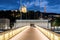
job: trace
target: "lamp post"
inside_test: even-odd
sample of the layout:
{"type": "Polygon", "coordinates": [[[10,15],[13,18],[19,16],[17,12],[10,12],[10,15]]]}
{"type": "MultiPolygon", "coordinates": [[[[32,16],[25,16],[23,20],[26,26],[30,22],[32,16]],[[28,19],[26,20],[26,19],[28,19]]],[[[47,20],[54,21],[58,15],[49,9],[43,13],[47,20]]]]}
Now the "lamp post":
{"type": "Polygon", "coordinates": [[[22,5],[22,0],[20,0],[20,12],[21,16],[20,18],[22,21],[22,15],[21,11],[22,5]]]}

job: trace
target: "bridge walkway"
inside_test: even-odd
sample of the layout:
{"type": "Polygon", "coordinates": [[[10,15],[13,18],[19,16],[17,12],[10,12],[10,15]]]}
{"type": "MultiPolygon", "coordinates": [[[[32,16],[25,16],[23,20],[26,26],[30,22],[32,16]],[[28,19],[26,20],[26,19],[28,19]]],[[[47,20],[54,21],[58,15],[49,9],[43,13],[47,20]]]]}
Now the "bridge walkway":
{"type": "Polygon", "coordinates": [[[10,39],[11,40],[49,40],[46,36],[35,27],[29,27],[23,31],[10,39]]]}

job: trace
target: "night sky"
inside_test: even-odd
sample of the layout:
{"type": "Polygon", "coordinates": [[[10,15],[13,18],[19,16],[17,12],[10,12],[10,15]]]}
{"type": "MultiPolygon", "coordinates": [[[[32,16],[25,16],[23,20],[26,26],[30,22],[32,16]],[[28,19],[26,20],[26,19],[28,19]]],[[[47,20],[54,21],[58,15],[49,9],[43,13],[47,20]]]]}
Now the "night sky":
{"type": "Polygon", "coordinates": [[[43,0],[40,2],[40,0],[22,0],[21,5],[20,5],[20,0],[0,0],[0,10],[18,10],[21,7],[21,5],[25,5],[27,7],[28,10],[35,10],[35,11],[38,10],[43,12],[44,11],[44,5],[46,5],[46,10],[47,12],[60,13],[60,0],[43,0]],[[41,3],[41,4],[40,4],[41,3]]]}

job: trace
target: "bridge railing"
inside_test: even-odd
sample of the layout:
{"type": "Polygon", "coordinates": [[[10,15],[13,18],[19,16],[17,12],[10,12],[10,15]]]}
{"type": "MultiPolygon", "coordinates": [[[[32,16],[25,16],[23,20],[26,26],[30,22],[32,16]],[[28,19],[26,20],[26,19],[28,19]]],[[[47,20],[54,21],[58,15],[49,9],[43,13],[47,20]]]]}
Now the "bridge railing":
{"type": "Polygon", "coordinates": [[[0,40],[8,40],[19,33],[25,29],[27,28],[25,27],[21,27],[23,28],[19,28],[11,30],[1,33],[0,34],[0,40]]]}
{"type": "Polygon", "coordinates": [[[38,26],[36,26],[43,34],[51,40],[60,40],[60,34],[58,34],[47,29],[42,28],[38,26]]]}

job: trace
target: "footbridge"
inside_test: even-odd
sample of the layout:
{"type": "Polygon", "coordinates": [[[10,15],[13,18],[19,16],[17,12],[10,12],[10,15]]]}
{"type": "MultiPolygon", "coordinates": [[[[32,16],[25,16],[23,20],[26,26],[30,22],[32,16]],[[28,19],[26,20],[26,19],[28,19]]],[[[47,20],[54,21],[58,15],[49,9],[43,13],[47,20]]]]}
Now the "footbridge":
{"type": "Polygon", "coordinates": [[[4,32],[6,32],[0,33],[0,40],[60,40],[60,34],[57,34],[58,33],[52,32],[50,29],[47,29],[47,26],[50,26],[48,25],[48,21],[46,20],[45,21],[42,21],[42,20],[41,21],[36,20],[34,21],[32,20],[30,21],[30,20],[29,21],[26,21],[26,20],[25,21],[24,20],[22,21],[20,20],[20,22],[18,20],[15,26],[19,28],[12,29],[4,32]],[[31,24],[32,23],[35,24],[35,27],[31,27],[29,24],[29,23],[31,24]],[[41,25],[42,22],[43,26],[41,25]],[[43,26],[45,26],[44,28],[43,26]],[[40,22],[40,23],[39,23],[40,22]],[[19,26],[19,27],[18,27],[19,26]]]}

